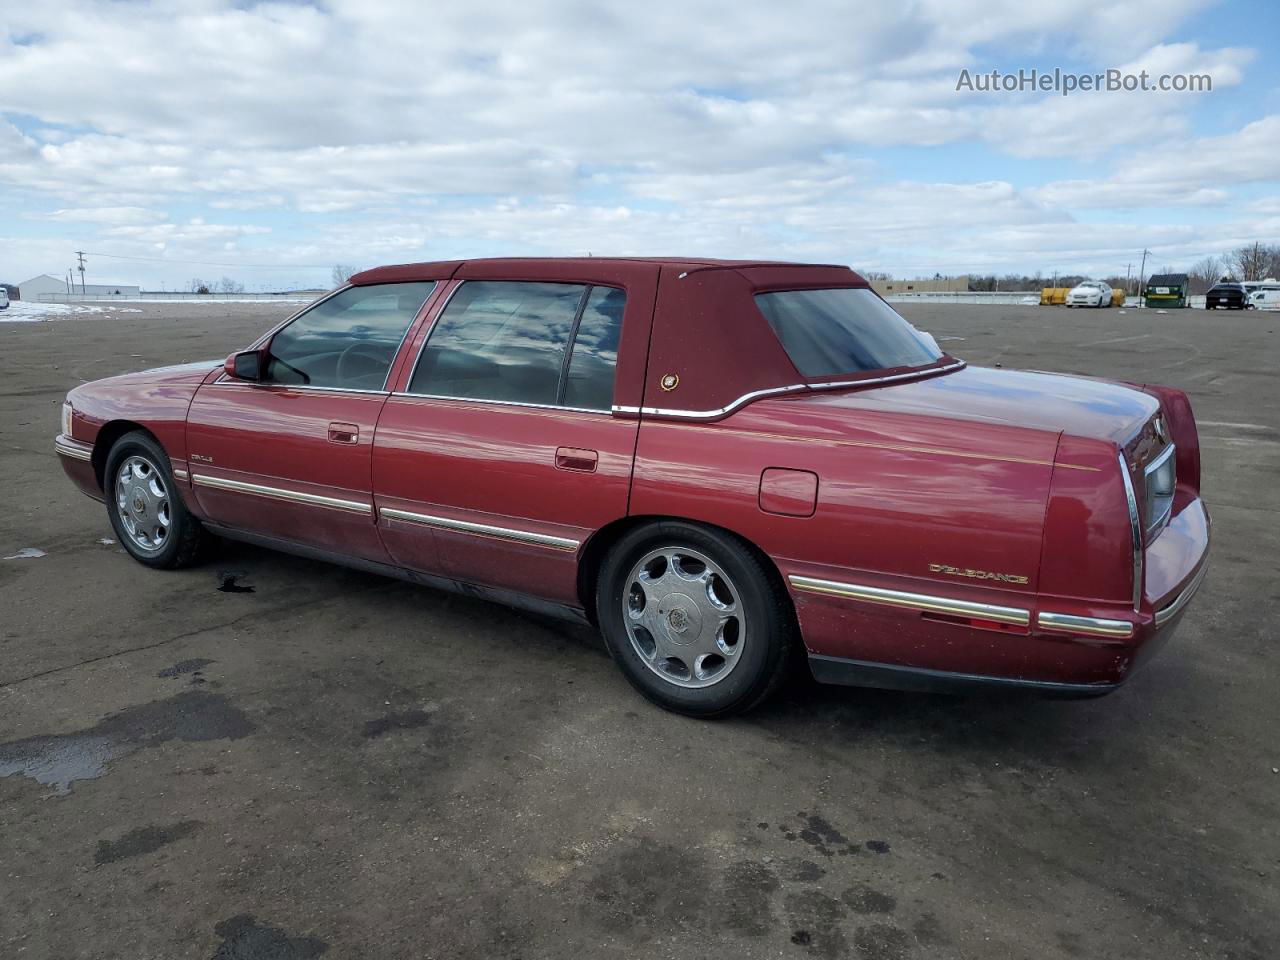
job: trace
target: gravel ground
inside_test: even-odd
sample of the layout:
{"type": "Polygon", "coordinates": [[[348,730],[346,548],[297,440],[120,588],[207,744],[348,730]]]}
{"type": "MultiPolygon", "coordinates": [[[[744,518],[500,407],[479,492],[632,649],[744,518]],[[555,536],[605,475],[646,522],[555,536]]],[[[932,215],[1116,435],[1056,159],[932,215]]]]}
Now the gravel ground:
{"type": "Polygon", "coordinates": [[[1213,567],[1177,638],[1126,689],[1096,702],[966,699],[818,687],[800,680],[766,708],[734,722],[700,723],[660,712],[633,694],[591,634],[475,601],[237,545],[203,568],[159,574],[132,563],[115,543],[102,507],[72,490],[50,448],[64,391],[83,380],[166,363],[224,356],[292,308],[254,304],[142,305],[141,312],[69,317],[45,324],[0,324],[0,484],[11,506],[0,514],[0,557],[31,548],[44,553],[0,562],[0,956],[18,958],[537,958],[978,957],[1271,958],[1280,942],[1280,760],[1276,641],[1280,434],[1276,315],[923,305],[900,309],[969,361],[1172,383],[1189,391],[1201,422],[1205,497],[1216,521],[1213,567]]]}

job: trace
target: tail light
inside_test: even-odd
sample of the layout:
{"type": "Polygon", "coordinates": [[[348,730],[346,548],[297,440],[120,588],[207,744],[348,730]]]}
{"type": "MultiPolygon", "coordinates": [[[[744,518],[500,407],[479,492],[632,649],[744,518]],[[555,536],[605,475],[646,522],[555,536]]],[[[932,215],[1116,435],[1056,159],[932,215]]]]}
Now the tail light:
{"type": "Polygon", "coordinates": [[[1163,451],[1144,467],[1143,515],[1144,531],[1148,541],[1166,524],[1172,511],[1177,479],[1177,467],[1176,446],[1170,443],[1163,451]]]}
{"type": "Polygon", "coordinates": [[[1197,428],[1193,412],[1187,395],[1182,391],[1175,388],[1153,385],[1145,385],[1140,389],[1159,400],[1168,428],[1169,439],[1176,448],[1176,480],[1178,485],[1190,489],[1196,496],[1200,492],[1200,453],[1197,428]]]}

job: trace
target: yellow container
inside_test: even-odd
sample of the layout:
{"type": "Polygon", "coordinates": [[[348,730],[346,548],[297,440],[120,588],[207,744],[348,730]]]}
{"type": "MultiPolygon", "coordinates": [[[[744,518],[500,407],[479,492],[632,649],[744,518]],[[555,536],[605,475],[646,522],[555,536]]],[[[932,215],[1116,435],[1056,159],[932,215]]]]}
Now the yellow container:
{"type": "Polygon", "coordinates": [[[1124,290],[1115,288],[1112,288],[1112,295],[1111,302],[1112,306],[1123,307],[1126,299],[1126,294],[1124,290]]]}
{"type": "Polygon", "coordinates": [[[1043,288],[1041,294],[1040,305],[1064,305],[1069,288],[1054,287],[1056,288],[1043,288]]]}

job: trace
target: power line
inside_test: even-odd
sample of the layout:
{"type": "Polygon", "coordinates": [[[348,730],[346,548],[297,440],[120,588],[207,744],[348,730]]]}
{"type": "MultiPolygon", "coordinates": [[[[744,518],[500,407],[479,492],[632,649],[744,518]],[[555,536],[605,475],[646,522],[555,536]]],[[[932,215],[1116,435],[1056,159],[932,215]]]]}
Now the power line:
{"type": "Polygon", "coordinates": [[[113,259],[177,264],[266,269],[328,269],[333,265],[307,264],[260,264],[237,262],[222,262],[202,261],[122,255],[92,252],[84,252],[84,256],[95,256],[113,259]]]}

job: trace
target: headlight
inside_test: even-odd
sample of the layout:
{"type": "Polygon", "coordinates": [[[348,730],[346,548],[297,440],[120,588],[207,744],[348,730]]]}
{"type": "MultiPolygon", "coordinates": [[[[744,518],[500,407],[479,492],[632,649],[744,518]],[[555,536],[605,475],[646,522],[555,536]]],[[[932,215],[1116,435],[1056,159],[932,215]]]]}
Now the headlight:
{"type": "Polygon", "coordinates": [[[1163,452],[1144,468],[1144,512],[1145,528],[1148,539],[1167,522],[1172,506],[1176,481],[1176,460],[1174,444],[1169,444],[1163,452]]]}
{"type": "Polygon", "coordinates": [[[61,409],[61,431],[64,436],[70,438],[72,435],[72,421],[73,409],[71,404],[64,402],[61,409]]]}

